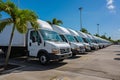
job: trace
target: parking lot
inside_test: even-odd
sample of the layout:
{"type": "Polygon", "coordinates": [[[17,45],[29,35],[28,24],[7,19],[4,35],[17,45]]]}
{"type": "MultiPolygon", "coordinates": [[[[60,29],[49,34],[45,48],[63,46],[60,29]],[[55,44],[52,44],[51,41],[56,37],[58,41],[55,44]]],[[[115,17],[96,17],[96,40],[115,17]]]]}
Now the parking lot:
{"type": "MultiPolygon", "coordinates": [[[[22,67],[16,70],[10,71],[4,74],[1,74],[0,76],[0,80],[120,80],[120,45],[113,45],[106,48],[95,51],[89,52],[85,54],[81,54],[76,56],[77,57],[67,59],[62,62],[56,63],[58,62],[52,62],[45,66],[40,65],[37,59],[30,58],[29,60],[25,60],[27,59],[25,57],[10,59],[10,63],[17,64],[18,64],[22,67]]],[[[4,63],[3,62],[3,59],[0,59],[0,64],[4,63]]]]}

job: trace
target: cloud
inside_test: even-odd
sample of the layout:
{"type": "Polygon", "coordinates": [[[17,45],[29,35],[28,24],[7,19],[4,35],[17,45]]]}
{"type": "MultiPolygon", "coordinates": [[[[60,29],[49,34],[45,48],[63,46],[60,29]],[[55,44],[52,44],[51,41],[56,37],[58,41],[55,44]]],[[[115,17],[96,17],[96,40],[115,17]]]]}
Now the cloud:
{"type": "Polygon", "coordinates": [[[113,1],[115,0],[107,0],[107,5],[109,5],[113,4],[113,1]]]}
{"type": "Polygon", "coordinates": [[[117,30],[120,32],[120,29],[117,30]]]}
{"type": "Polygon", "coordinates": [[[114,0],[107,0],[107,7],[110,11],[115,12],[115,5],[113,4],[114,2],[114,0]]]}

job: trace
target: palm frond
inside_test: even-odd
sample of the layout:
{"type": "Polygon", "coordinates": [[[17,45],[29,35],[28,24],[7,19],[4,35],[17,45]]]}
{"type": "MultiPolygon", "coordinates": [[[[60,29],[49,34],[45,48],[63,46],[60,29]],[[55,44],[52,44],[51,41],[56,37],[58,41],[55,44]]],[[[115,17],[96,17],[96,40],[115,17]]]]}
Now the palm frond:
{"type": "Polygon", "coordinates": [[[57,24],[57,20],[58,19],[54,18],[53,17],[52,24],[57,24]]]}
{"type": "Polygon", "coordinates": [[[52,25],[52,22],[50,21],[45,21],[48,23],[51,25],[52,25]]]}
{"type": "Polygon", "coordinates": [[[20,25],[16,25],[16,27],[17,31],[21,33],[21,34],[26,33],[28,29],[27,30],[27,25],[26,24],[22,24],[20,25]]]}
{"type": "Polygon", "coordinates": [[[18,9],[20,10],[16,11],[16,17],[15,21],[16,25],[15,23],[16,27],[16,29],[21,33],[26,33],[27,31],[27,23],[30,22],[33,28],[36,30],[38,29],[37,17],[35,13],[29,10],[22,10],[18,9]]]}
{"type": "Polygon", "coordinates": [[[0,23],[0,32],[2,32],[6,26],[7,25],[11,24],[13,22],[11,18],[7,18],[9,19],[1,20],[0,23]]]}
{"type": "Polygon", "coordinates": [[[35,22],[31,22],[32,27],[36,30],[39,28],[39,23],[38,25],[37,21],[33,21],[35,22]]]}
{"type": "Polygon", "coordinates": [[[57,21],[58,25],[62,24],[64,23],[60,20],[57,21]]]}

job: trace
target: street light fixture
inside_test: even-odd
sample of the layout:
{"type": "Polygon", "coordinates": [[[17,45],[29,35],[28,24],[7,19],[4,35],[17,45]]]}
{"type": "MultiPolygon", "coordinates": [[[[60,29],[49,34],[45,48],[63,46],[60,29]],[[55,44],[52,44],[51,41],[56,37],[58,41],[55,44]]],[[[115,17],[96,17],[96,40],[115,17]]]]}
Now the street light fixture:
{"type": "Polygon", "coordinates": [[[82,9],[84,8],[81,7],[79,8],[80,12],[80,28],[82,31],[82,9]]]}

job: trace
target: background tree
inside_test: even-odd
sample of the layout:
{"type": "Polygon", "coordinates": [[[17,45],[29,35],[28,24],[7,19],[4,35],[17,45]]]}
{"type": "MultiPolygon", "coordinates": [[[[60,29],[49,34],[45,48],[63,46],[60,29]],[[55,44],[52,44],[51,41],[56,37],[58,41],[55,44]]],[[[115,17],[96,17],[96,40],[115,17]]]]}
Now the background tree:
{"type": "Polygon", "coordinates": [[[101,39],[102,38],[107,40],[107,37],[105,35],[101,35],[101,39]]]}
{"type": "Polygon", "coordinates": [[[111,37],[108,37],[109,40],[111,40],[111,37]]]}
{"type": "Polygon", "coordinates": [[[80,31],[84,33],[90,34],[92,33],[89,33],[87,29],[86,28],[82,28],[80,31]]]}
{"type": "Polygon", "coordinates": [[[5,2],[4,2],[1,0],[0,1],[0,13],[1,11],[5,12],[10,15],[10,18],[6,19],[5,21],[1,21],[0,24],[0,32],[2,32],[6,26],[7,25],[13,23],[13,26],[11,34],[9,43],[8,48],[8,49],[5,62],[5,69],[7,67],[10,54],[11,50],[11,45],[14,34],[15,29],[17,29],[18,32],[22,33],[26,33],[27,31],[27,24],[28,22],[31,23],[32,27],[37,30],[38,26],[37,19],[38,18],[35,13],[29,10],[23,10],[18,8],[14,3],[9,0],[5,2]]]}
{"type": "Polygon", "coordinates": [[[93,35],[99,37],[101,36],[98,34],[93,35]]]}
{"type": "Polygon", "coordinates": [[[54,17],[52,21],[46,21],[51,25],[60,25],[64,23],[60,20],[58,20],[55,18],[54,17]]]}

